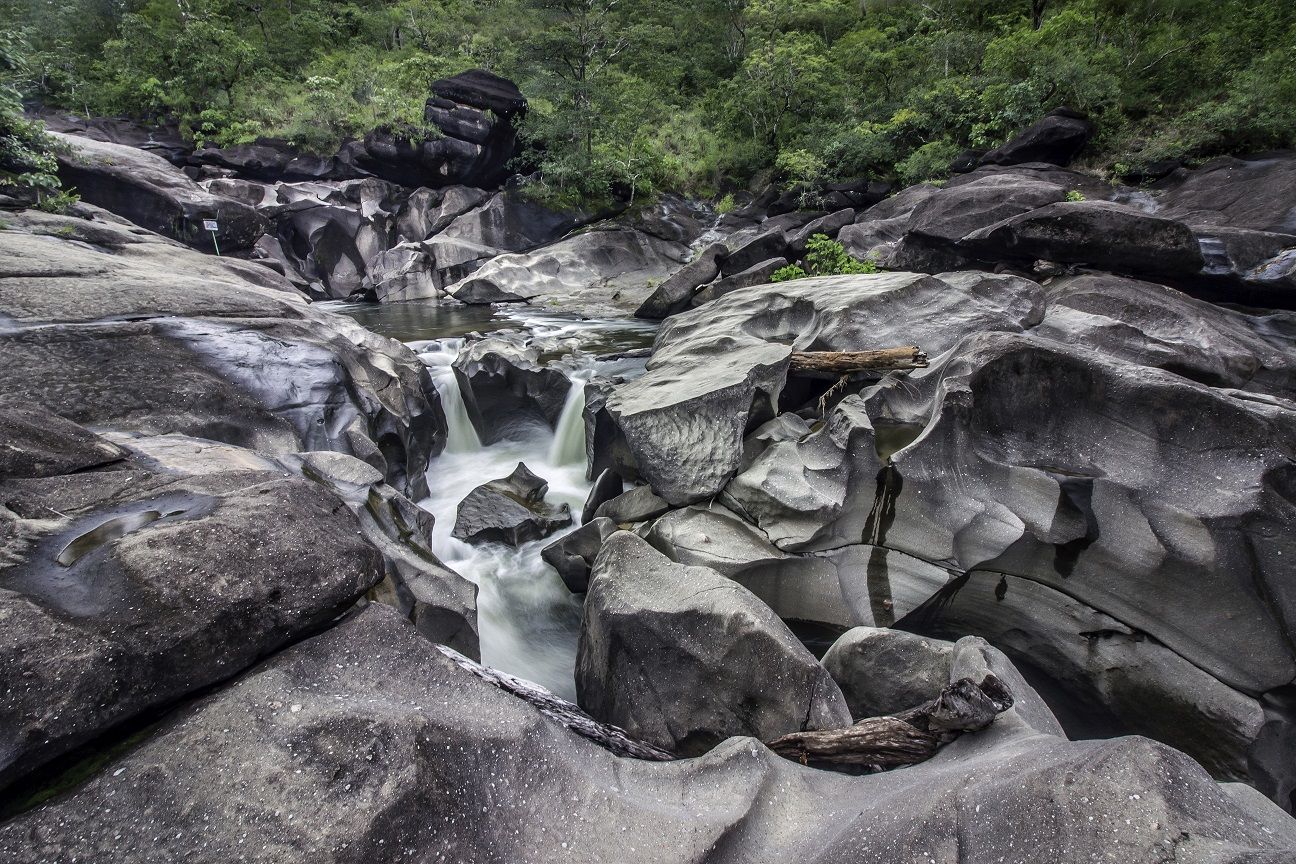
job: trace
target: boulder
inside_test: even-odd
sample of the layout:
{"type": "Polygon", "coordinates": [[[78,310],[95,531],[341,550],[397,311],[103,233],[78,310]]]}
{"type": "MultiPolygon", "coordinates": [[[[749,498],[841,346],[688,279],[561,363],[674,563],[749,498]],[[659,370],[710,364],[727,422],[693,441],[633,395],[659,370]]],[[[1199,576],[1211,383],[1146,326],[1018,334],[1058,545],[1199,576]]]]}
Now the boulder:
{"type": "Polygon", "coordinates": [[[463,281],[446,288],[458,301],[469,303],[526,301],[538,305],[558,305],[565,311],[588,315],[624,315],[645,301],[654,284],[668,277],[688,255],[684,245],[666,241],[635,229],[609,228],[590,230],[525,253],[500,255],[486,262],[463,281]]]}
{"type": "Polygon", "coordinates": [[[5,367],[7,396],[25,405],[40,406],[81,425],[139,435],[184,434],[277,454],[322,448],[352,454],[377,467],[392,485],[416,498],[426,495],[426,461],[445,447],[445,418],[426,370],[411,350],[341,317],[308,307],[283,279],[264,267],[230,258],[207,256],[105,219],[18,215],[0,235],[0,313],[12,322],[0,335],[0,361],[5,367]],[[75,240],[86,229],[119,241],[90,245],[75,240]]]}
{"type": "Polygon", "coordinates": [[[851,718],[839,690],[824,669],[768,607],[736,583],[707,568],[677,565],[630,532],[618,532],[606,541],[594,565],[588,591],[576,672],[579,703],[596,718],[620,726],[639,739],[685,756],[701,754],[733,735],[750,735],[767,740],[794,731],[849,726],[851,718]]]}
{"type": "Polygon", "coordinates": [[[595,517],[607,517],[617,524],[629,524],[647,521],[665,513],[671,507],[668,503],[653,493],[650,487],[641,485],[633,487],[627,491],[603,503],[596,508],[594,513],[595,517]]]}
{"type": "Polygon", "coordinates": [[[8,731],[0,760],[0,786],[6,786],[114,728],[227,678],[334,618],[382,579],[382,558],[358,533],[356,519],[325,490],[254,457],[231,464],[184,472],[161,469],[142,459],[101,471],[5,481],[0,492],[5,503],[0,545],[0,618],[6,622],[0,646],[0,725],[8,731]]]}
{"type": "Polygon", "coordinates": [[[736,290],[770,283],[775,272],[789,264],[786,258],[779,257],[767,260],[754,265],[747,269],[716,281],[698,291],[692,298],[691,305],[695,307],[701,306],[736,290]]]}
{"type": "MultiPolygon", "coordinates": [[[[924,860],[944,864],[992,864],[1012,860],[1117,860],[1139,864],[1165,861],[1166,851],[1207,864],[1280,864],[1296,850],[1291,820],[1263,799],[1215,783],[1187,757],[1142,738],[1070,742],[1030,725],[1019,707],[1031,701],[1002,667],[992,670],[1011,686],[1017,704],[982,733],[965,736],[922,766],[864,777],[814,770],[777,757],[751,739],[730,740],[700,759],[654,764],[616,757],[457,665],[391,611],[376,604],[323,633],[287,649],[238,680],[164,720],[151,734],[67,794],[0,823],[0,858],[20,864],[59,860],[229,862],[436,860],[438,854],[471,859],[651,862],[799,861],[834,864],[864,860],[924,860]]],[[[983,675],[994,662],[972,644],[958,651],[954,674],[983,675]]]]}
{"type": "Polygon", "coordinates": [[[475,544],[488,543],[503,543],[514,547],[542,538],[572,523],[569,507],[565,504],[555,507],[543,501],[549,484],[534,474],[521,462],[508,477],[490,481],[474,489],[458,504],[456,521],[452,534],[454,538],[475,544]]]}
{"type": "Polygon", "coordinates": [[[1085,115],[1066,108],[1057,108],[1049,113],[1005,144],[985,154],[981,159],[981,164],[1010,165],[1033,162],[1042,162],[1067,167],[1080,153],[1094,134],[1095,128],[1085,115]]]}
{"type": "Polygon", "coordinates": [[[762,562],[783,559],[786,555],[773,546],[764,534],[720,504],[692,506],[668,512],[654,521],[644,536],[648,543],[671,560],[684,565],[708,567],[724,576],[742,581],[738,574],[762,562]]]}
{"type": "Polygon", "coordinates": [[[1154,189],[1159,214],[1196,226],[1222,226],[1296,236],[1296,156],[1290,153],[1275,153],[1249,158],[1220,157],[1192,171],[1175,172],[1154,189]]]}
{"type": "Polygon", "coordinates": [[[467,343],[452,364],[453,370],[466,411],[482,442],[488,444],[513,436],[523,435],[538,426],[555,429],[562,412],[571,383],[561,370],[540,366],[539,349],[520,341],[517,337],[502,336],[487,338],[467,343]]]}
{"type": "Polygon", "coordinates": [[[584,525],[592,520],[598,507],[605,502],[617,497],[624,491],[624,482],[618,474],[611,469],[603,469],[595,478],[583,506],[580,522],[584,525]]]}
{"type": "Polygon", "coordinates": [[[722,243],[714,243],[695,255],[691,261],[661,282],[634,312],[635,317],[651,319],[662,319],[687,309],[696,289],[714,280],[719,273],[718,258],[728,251],[722,243]]]}
{"type": "Polygon", "coordinates": [[[972,253],[989,260],[1030,262],[1041,259],[1059,262],[1080,264],[1117,273],[1134,274],[1151,274],[1164,279],[1192,277],[1202,269],[1203,260],[1197,239],[1189,228],[1181,222],[1148,214],[1131,207],[1104,201],[1080,201],[1051,204],[969,233],[960,244],[972,253]]]}
{"type": "Polygon", "coordinates": [[[793,261],[805,254],[808,242],[814,235],[821,234],[834,239],[843,227],[855,223],[856,210],[852,207],[846,207],[812,220],[802,227],[788,234],[788,258],[793,261]]]}
{"type": "MultiPolygon", "coordinates": [[[[677,507],[715,496],[739,470],[745,435],[775,415],[786,380],[791,350],[860,350],[881,345],[919,344],[933,356],[955,344],[958,334],[985,329],[1020,330],[1038,323],[1043,314],[1041,287],[1013,277],[966,273],[937,278],[913,274],[882,274],[805,279],[739,289],[699,309],[671,317],[661,328],[644,376],[607,388],[606,394],[587,402],[587,438],[595,452],[594,465],[606,458],[626,479],[643,478],[659,496],[677,507]],[[941,312],[916,322],[911,310],[920,307],[941,312]]],[[[799,406],[810,394],[798,384],[795,388],[799,406]]]]}
{"type": "Polygon", "coordinates": [[[574,593],[584,593],[588,588],[590,570],[604,542],[618,530],[617,523],[606,517],[595,517],[579,528],[544,548],[541,553],[543,560],[556,570],[566,586],[574,593]]]}
{"type": "Polygon", "coordinates": [[[741,273],[762,262],[788,255],[788,236],[782,231],[775,230],[763,233],[748,241],[719,259],[721,276],[727,277],[741,273]]]}
{"type": "Polygon", "coordinates": [[[120,460],[126,455],[126,451],[84,428],[37,405],[12,404],[0,401],[0,453],[0,481],[12,478],[31,478],[55,476],[103,466],[120,460]]]}
{"type": "Polygon", "coordinates": [[[869,627],[856,627],[841,636],[824,655],[822,663],[840,687],[853,716],[857,719],[896,714],[935,697],[951,680],[953,645],[902,631],[869,627]]]}
{"type": "Polygon", "coordinates": [[[226,254],[250,248],[267,227],[265,219],[252,208],[240,201],[208,192],[160,156],[128,146],[55,133],[49,133],[67,148],[58,154],[60,177],[66,185],[75,188],[83,201],[104,208],[136,224],[204,251],[213,251],[217,246],[226,254]],[[207,221],[214,221],[218,228],[213,232],[208,230],[207,221]]]}

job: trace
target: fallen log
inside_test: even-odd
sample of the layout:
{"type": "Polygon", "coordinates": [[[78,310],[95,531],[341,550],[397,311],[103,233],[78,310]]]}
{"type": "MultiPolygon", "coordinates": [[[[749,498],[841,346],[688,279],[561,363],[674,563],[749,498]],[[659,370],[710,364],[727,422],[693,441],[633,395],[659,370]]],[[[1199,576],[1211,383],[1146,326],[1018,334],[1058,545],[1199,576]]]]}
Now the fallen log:
{"type": "Polygon", "coordinates": [[[865,371],[879,371],[923,368],[928,366],[928,357],[917,345],[864,351],[794,351],[791,356],[790,373],[808,373],[838,376],[865,371]]]}
{"type": "MultiPolygon", "coordinates": [[[[843,729],[791,733],[764,743],[779,756],[816,767],[880,771],[917,764],[933,756],[941,746],[964,733],[983,729],[1014,703],[1011,694],[997,677],[988,674],[979,685],[966,677],[944,688],[936,698],[896,715],[863,719],[843,729]]],[[[673,761],[677,755],[631,737],[624,729],[598,721],[578,707],[533,683],[478,663],[447,647],[437,644],[437,649],[463,670],[533,705],[539,712],[618,756],[653,761],[673,761]]]]}
{"type": "Polygon", "coordinates": [[[960,679],[943,689],[935,699],[895,715],[864,719],[845,729],[798,732],[785,735],[765,744],[778,755],[816,767],[848,767],[879,771],[916,764],[930,758],[942,746],[966,732],[978,731],[989,725],[996,716],[1012,706],[1013,699],[1006,687],[995,675],[987,675],[979,685],[970,678],[960,679]]]}

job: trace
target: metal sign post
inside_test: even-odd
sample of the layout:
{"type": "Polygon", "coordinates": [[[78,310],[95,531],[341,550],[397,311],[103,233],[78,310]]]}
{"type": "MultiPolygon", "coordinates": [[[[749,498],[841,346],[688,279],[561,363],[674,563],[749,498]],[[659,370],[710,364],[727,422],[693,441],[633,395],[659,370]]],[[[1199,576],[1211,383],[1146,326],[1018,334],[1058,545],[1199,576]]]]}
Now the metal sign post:
{"type": "Polygon", "coordinates": [[[203,228],[212,234],[213,245],[217,256],[220,256],[219,246],[217,241],[218,221],[211,219],[203,219],[203,228]]]}

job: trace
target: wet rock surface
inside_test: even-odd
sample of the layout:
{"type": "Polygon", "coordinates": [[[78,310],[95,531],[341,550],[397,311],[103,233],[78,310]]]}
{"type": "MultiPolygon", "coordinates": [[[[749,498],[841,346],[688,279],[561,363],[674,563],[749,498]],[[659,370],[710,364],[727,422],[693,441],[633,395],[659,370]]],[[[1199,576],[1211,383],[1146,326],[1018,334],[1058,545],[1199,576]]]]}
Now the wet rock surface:
{"type": "MultiPolygon", "coordinates": [[[[91,857],[101,860],[283,861],[288,860],[398,861],[440,855],[518,861],[563,857],[574,861],[686,860],[728,862],[793,858],[825,864],[898,856],[965,864],[988,864],[1027,848],[1040,859],[1095,860],[1109,854],[1138,863],[1163,860],[1166,849],[1204,861],[1279,864],[1296,844],[1288,821],[1265,801],[1224,791],[1182,754],[1139,738],[1074,743],[1042,733],[1017,706],[984,733],[963,738],[924,766],[862,778],[818,771],[778,758],[751,739],[735,738],[700,759],[657,764],[620,759],[541,717],[535,710],[457,667],[390,610],[375,606],[321,635],[290,648],[151,731],[142,743],[74,793],[0,825],[0,854],[16,863],[91,857]],[[798,831],[768,830],[771,818],[792,819],[798,831]],[[393,818],[394,813],[424,813],[421,820],[393,818]]],[[[955,671],[974,675],[992,662],[975,645],[960,646],[955,671]]]]}
{"type": "Polygon", "coordinates": [[[544,502],[548,484],[520,463],[508,477],[490,481],[475,489],[459,505],[452,536],[470,543],[503,543],[515,547],[523,543],[540,539],[572,523],[569,507],[565,504],[554,506],[544,502]]]}
{"type": "Polygon", "coordinates": [[[734,735],[750,735],[766,740],[791,732],[849,726],[850,717],[840,691],[827,672],[765,605],[738,584],[707,568],[678,566],[630,532],[618,532],[605,543],[592,569],[576,670],[578,702],[596,718],[622,727],[636,737],[673,752],[695,755],[734,735]]]}

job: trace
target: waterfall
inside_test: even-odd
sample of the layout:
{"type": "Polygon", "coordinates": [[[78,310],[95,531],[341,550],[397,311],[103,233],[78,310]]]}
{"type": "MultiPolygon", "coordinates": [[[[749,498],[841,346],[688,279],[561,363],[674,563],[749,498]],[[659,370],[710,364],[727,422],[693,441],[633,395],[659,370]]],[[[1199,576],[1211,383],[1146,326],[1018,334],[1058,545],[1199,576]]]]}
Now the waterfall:
{"type": "Polygon", "coordinates": [[[438,393],[447,422],[448,431],[445,453],[467,453],[482,450],[482,443],[466,412],[457,379],[451,365],[462,347],[463,340],[455,338],[416,343],[412,343],[429,372],[438,393]]]}
{"type": "Polygon", "coordinates": [[[585,385],[593,375],[588,369],[573,373],[569,378],[570,385],[564,406],[556,426],[554,438],[549,450],[547,458],[548,463],[555,466],[577,464],[584,464],[586,459],[585,444],[584,410],[585,406],[585,385]]]}

